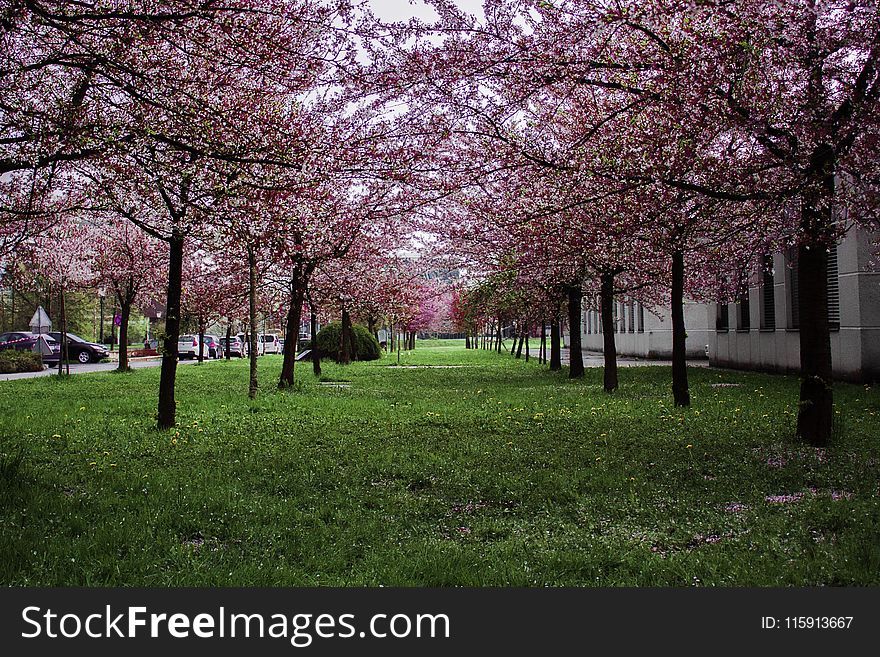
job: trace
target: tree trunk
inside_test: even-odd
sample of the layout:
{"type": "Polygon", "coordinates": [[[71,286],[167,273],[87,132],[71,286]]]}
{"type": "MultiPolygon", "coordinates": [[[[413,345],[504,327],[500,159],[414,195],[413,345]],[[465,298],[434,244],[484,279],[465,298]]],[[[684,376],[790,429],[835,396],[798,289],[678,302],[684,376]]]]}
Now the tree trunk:
{"type": "Polygon", "coordinates": [[[833,224],[832,203],[834,192],[834,154],[830,147],[819,146],[813,156],[813,166],[817,173],[817,178],[804,194],[801,226],[803,237],[798,249],[798,270],[799,332],[801,379],[799,410],[797,422],[797,436],[811,445],[819,447],[827,445],[831,437],[833,425],[833,377],[827,292],[828,260],[828,248],[832,241],[831,228],[833,224]]]}
{"type": "Polygon", "coordinates": [[[129,371],[128,352],[127,346],[128,344],[128,332],[130,316],[132,304],[132,299],[127,296],[119,297],[121,312],[121,319],[119,335],[120,339],[118,362],[117,371],[124,372],[129,371]]]}
{"type": "Polygon", "coordinates": [[[833,420],[832,366],[827,308],[827,251],[819,244],[801,244],[798,249],[798,272],[800,324],[799,332],[801,379],[799,410],[797,422],[797,435],[812,446],[826,446],[830,438],[833,420]]]}
{"type": "Polygon", "coordinates": [[[561,345],[560,324],[558,314],[551,322],[550,364],[549,369],[552,371],[560,371],[562,367],[561,362],[561,345]]]}
{"type": "Polygon", "coordinates": [[[689,406],[690,402],[686,358],[686,331],[684,317],[684,283],[685,279],[684,256],[680,250],[673,251],[672,270],[671,311],[673,328],[672,383],[674,405],[684,407],[689,406]]]}
{"type": "Polygon", "coordinates": [[[339,363],[345,365],[350,364],[352,358],[351,349],[351,322],[349,312],[344,306],[342,312],[342,316],[340,336],[339,355],[339,363]]]}
{"type": "Polygon", "coordinates": [[[311,341],[313,372],[316,377],[321,377],[321,360],[317,340],[317,318],[316,309],[310,298],[309,300],[310,318],[310,325],[311,341]]]}
{"type": "Polygon", "coordinates": [[[529,356],[530,358],[529,349],[529,332],[528,330],[525,334],[525,361],[529,363],[529,356]]]}
{"type": "Polygon", "coordinates": [[[496,345],[496,350],[499,355],[502,350],[502,344],[503,340],[502,335],[502,319],[499,315],[497,322],[496,345]]]}
{"type": "Polygon", "coordinates": [[[522,353],[525,339],[525,331],[520,335],[515,356],[518,360],[522,357],[522,353]]]}
{"type": "Polygon", "coordinates": [[[541,330],[541,336],[539,344],[539,364],[546,364],[548,359],[547,358],[547,350],[546,331],[547,327],[546,322],[542,317],[541,330]]]}
{"type": "Polygon", "coordinates": [[[465,332],[465,348],[467,349],[471,349],[470,336],[469,332],[465,332]]]}
{"type": "Polygon", "coordinates": [[[249,382],[248,397],[253,400],[256,396],[258,387],[257,368],[257,322],[256,299],[257,294],[256,265],[256,253],[253,244],[248,243],[247,247],[249,274],[249,283],[248,287],[249,301],[248,323],[249,325],[248,344],[249,366],[249,382]]]}
{"type": "Polygon", "coordinates": [[[225,343],[226,347],[224,353],[225,360],[229,361],[231,358],[230,352],[232,328],[232,323],[228,321],[226,332],[226,339],[225,343]]]}
{"type": "Polygon", "coordinates": [[[64,287],[62,286],[59,293],[59,302],[61,337],[61,345],[60,357],[58,365],[58,375],[60,376],[65,373],[69,374],[69,349],[67,335],[67,328],[64,287]]]}
{"type": "MultiPolygon", "coordinates": [[[[100,297],[100,312],[99,310],[100,317],[99,340],[98,338],[99,344],[104,344],[104,307],[105,297],[103,292],[100,297]]],[[[13,318],[14,316],[14,295],[13,297],[13,318]]]]}
{"type": "Polygon", "coordinates": [[[600,307],[603,335],[603,347],[604,363],[603,386],[605,392],[612,392],[619,387],[617,357],[613,314],[614,292],[614,273],[602,273],[600,280],[600,307]]]}
{"type": "Polygon", "coordinates": [[[582,289],[579,281],[575,284],[568,287],[568,302],[570,337],[569,345],[570,361],[569,378],[573,379],[578,378],[583,378],[585,370],[583,360],[581,328],[582,289]]]}
{"type": "Polygon", "coordinates": [[[178,341],[180,333],[180,321],[184,236],[175,228],[169,241],[169,274],[166,298],[166,312],[165,331],[160,378],[157,423],[159,430],[166,430],[174,427],[176,419],[175,382],[178,359],[178,341]]]}
{"type": "Polygon", "coordinates": [[[287,314],[285,331],[286,337],[284,347],[282,369],[278,385],[279,389],[289,388],[294,385],[295,365],[299,332],[301,320],[303,302],[307,283],[298,272],[292,278],[290,284],[289,306],[287,314]]]}
{"type": "Polygon", "coordinates": [[[205,354],[204,353],[204,339],[206,327],[204,321],[202,317],[198,317],[198,324],[199,346],[197,359],[199,364],[203,363],[205,354]]]}

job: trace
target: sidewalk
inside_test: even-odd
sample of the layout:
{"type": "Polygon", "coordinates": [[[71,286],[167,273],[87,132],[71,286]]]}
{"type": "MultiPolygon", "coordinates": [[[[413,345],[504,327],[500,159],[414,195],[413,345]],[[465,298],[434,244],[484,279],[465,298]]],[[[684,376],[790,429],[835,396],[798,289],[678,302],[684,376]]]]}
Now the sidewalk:
{"type": "MultiPolygon", "coordinates": [[[[110,362],[84,364],[70,363],[70,375],[98,372],[108,372],[116,369],[118,365],[118,359],[110,362]]],[[[57,374],[57,365],[37,372],[30,372],[6,374],[0,374],[0,381],[35,378],[57,374]]],[[[129,360],[129,366],[133,369],[161,366],[161,356],[133,358],[129,360]]],[[[177,365],[186,365],[199,363],[196,359],[179,361],[177,365]]],[[[211,362],[206,359],[205,363],[211,362]]]]}
{"type": "MultiPolygon", "coordinates": [[[[618,354],[617,359],[617,364],[622,367],[631,366],[671,366],[671,360],[665,359],[650,359],[618,354]]],[[[604,367],[604,356],[602,352],[582,350],[584,367],[604,367]]],[[[709,359],[687,359],[687,365],[693,367],[709,367],[709,359]]],[[[561,361],[563,365],[569,365],[570,352],[569,348],[561,348],[561,361]]],[[[530,345],[529,354],[530,358],[538,358],[539,347],[530,345]]],[[[549,341],[548,343],[548,359],[549,357],[549,341]]]]}

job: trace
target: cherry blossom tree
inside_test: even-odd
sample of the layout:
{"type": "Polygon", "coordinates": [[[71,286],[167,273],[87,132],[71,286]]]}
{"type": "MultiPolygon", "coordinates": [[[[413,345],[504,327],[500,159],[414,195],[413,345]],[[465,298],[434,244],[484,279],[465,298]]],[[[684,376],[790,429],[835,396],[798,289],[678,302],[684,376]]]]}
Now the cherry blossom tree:
{"type": "Polygon", "coordinates": [[[57,222],[50,229],[31,239],[24,249],[25,275],[46,283],[59,296],[59,307],[61,339],[61,357],[58,364],[58,375],[69,371],[67,340],[67,320],[65,302],[66,293],[74,290],[92,286],[95,280],[95,273],[93,267],[93,246],[96,236],[93,226],[68,219],[57,222]]]}
{"type": "Polygon", "coordinates": [[[199,339],[198,362],[202,363],[206,355],[204,351],[205,335],[208,327],[221,319],[232,298],[236,295],[235,281],[219,268],[209,255],[201,250],[194,250],[185,257],[182,280],[181,313],[183,317],[189,316],[195,323],[199,339]]]}
{"type": "Polygon", "coordinates": [[[175,425],[174,386],[180,318],[180,296],[185,244],[211,223],[211,217],[224,215],[240,178],[260,179],[275,170],[302,169],[308,124],[297,121],[303,95],[330,81],[335,65],[342,65],[350,56],[344,47],[348,38],[342,24],[345,4],[328,5],[320,2],[261,2],[242,0],[229,6],[238,10],[195,31],[184,22],[163,39],[145,41],[137,62],[150,61],[149,89],[138,85],[139,95],[119,102],[132,136],[102,154],[101,167],[91,166],[91,176],[112,201],[113,209],[156,238],[169,243],[169,260],[166,333],[160,382],[158,423],[161,429],[175,425]],[[135,198],[142,202],[135,207],[129,201],[135,198]]]}
{"type": "MultiPolygon", "coordinates": [[[[482,22],[442,2],[432,3],[441,19],[434,25],[399,25],[384,52],[393,65],[378,66],[374,82],[381,88],[403,94],[423,112],[434,103],[469,119],[458,130],[489,139],[498,151],[510,142],[511,127],[535,109],[541,120],[559,111],[555,100],[572,94],[601,93],[606,100],[591,120],[580,121],[581,145],[602,142],[605,156],[585,161],[595,180],[614,186],[626,182],[657,184],[691,195],[682,207],[705,206],[693,194],[719,201],[755,204],[752,211],[768,213],[775,202],[780,222],[771,233],[780,238],[787,228],[782,207],[797,206],[802,220],[790,236],[798,245],[799,268],[805,272],[802,314],[809,318],[801,330],[802,382],[798,434],[813,445],[826,443],[832,426],[831,365],[824,288],[828,245],[843,229],[838,218],[845,215],[871,226],[876,221],[877,181],[876,135],[880,89],[877,12],[873,4],[818,0],[765,3],[683,2],[510,2],[495,0],[485,3],[482,22]],[[649,109],[655,118],[670,116],[676,125],[707,129],[710,137],[684,149],[686,156],[667,159],[669,148],[657,148],[658,144],[681,145],[677,129],[646,142],[625,138],[633,133],[625,122],[649,109]]],[[[546,155],[543,140],[533,140],[509,158],[510,163],[526,161],[554,168],[568,163],[546,155]]],[[[677,263],[674,287],[682,287],[681,262],[677,263]]]]}
{"type": "Polygon", "coordinates": [[[161,297],[160,291],[165,285],[165,273],[164,264],[167,260],[166,248],[164,243],[153,238],[127,221],[116,218],[94,228],[95,236],[87,247],[94,250],[93,266],[95,274],[95,283],[100,287],[110,289],[116,298],[120,309],[118,372],[128,371],[128,327],[132,308],[137,304],[144,305],[150,302],[158,302],[161,297]]]}

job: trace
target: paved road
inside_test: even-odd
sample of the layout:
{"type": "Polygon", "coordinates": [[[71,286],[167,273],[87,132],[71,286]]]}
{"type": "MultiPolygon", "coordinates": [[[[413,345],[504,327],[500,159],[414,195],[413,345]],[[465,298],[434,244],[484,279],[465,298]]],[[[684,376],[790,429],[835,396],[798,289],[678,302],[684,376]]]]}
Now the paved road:
{"type": "MultiPolygon", "coordinates": [[[[70,363],[70,374],[76,374],[110,371],[116,369],[118,362],[113,362],[88,364],[70,363]]],[[[57,373],[57,367],[53,367],[39,372],[32,372],[9,374],[0,374],[0,381],[32,378],[51,375],[57,373]]],[[[130,360],[130,368],[135,369],[160,366],[161,362],[161,357],[153,357],[149,358],[140,358],[130,360]]],[[[191,364],[198,362],[195,358],[194,360],[183,360],[178,363],[182,365],[191,364]]],[[[208,358],[205,363],[211,362],[208,358]]]]}

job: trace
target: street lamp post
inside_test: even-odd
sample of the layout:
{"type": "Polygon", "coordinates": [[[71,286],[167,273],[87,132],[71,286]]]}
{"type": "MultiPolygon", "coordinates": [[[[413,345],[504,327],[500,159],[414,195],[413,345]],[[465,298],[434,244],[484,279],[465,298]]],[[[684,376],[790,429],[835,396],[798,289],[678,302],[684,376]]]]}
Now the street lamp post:
{"type": "Polygon", "coordinates": [[[116,340],[116,315],[117,317],[116,302],[114,298],[113,313],[113,320],[111,324],[111,336],[110,351],[113,351],[116,340]]]}

